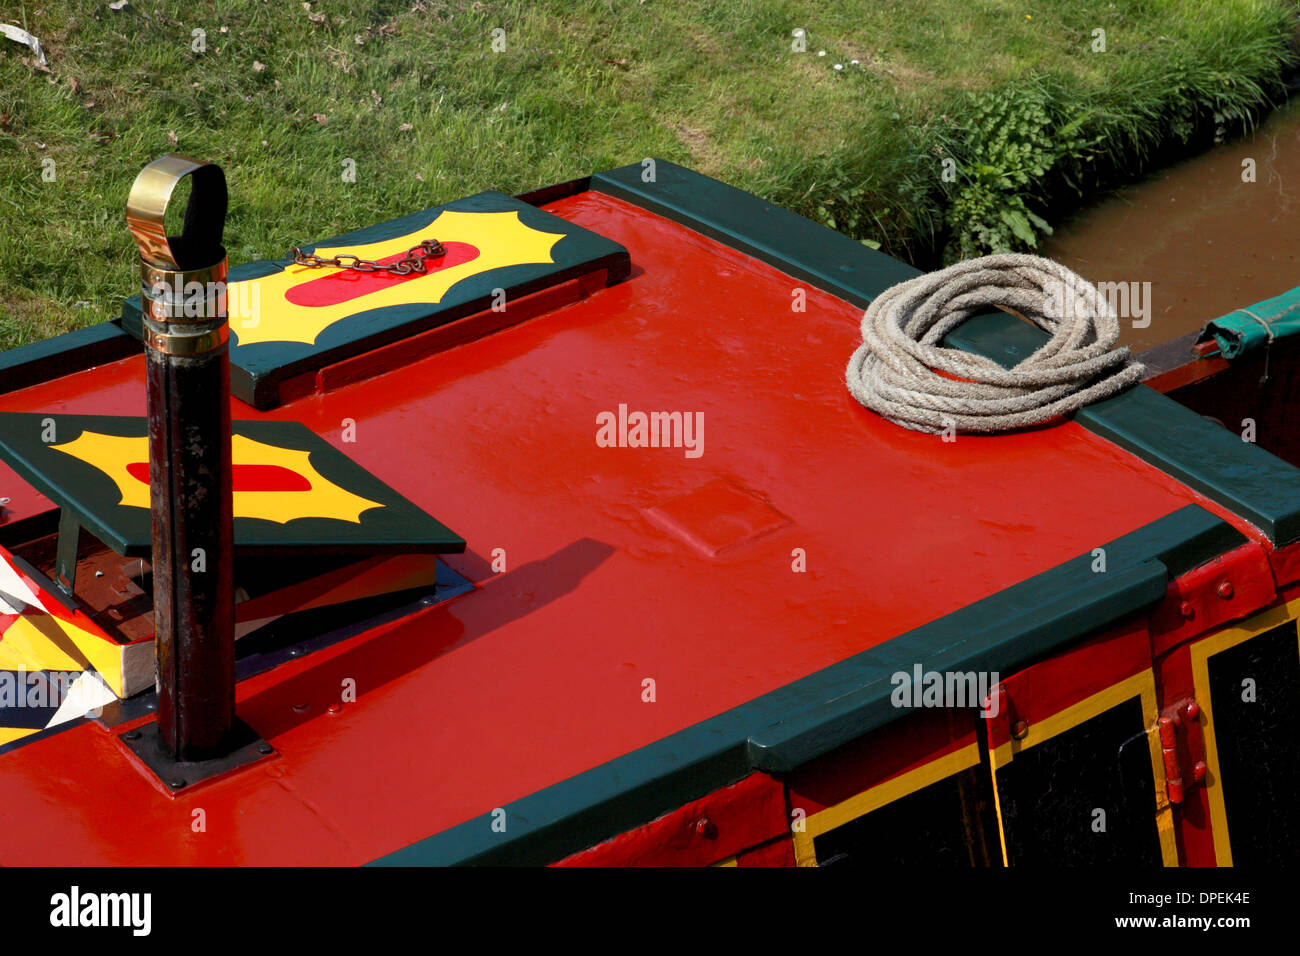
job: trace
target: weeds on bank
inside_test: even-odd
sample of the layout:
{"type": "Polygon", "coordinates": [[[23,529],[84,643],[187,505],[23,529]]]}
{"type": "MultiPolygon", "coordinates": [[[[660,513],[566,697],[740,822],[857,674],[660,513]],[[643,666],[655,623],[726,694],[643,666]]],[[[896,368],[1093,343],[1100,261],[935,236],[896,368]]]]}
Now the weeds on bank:
{"type": "Polygon", "coordinates": [[[696,168],[918,264],[1038,242],[1060,202],[1108,180],[1133,174],[1170,143],[1190,142],[1207,121],[1230,129],[1270,102],[1291,43],[1297,8],[1288,0],[813,0],[486,0],[316,0],[292,3],[281,0],[131,0],[115,12],[105,0],[0,0],[0,18],[39,35],[50,58],[46,73],[19,44],[0,40],[0,349],[113,317],[132,288],[133,245],[121,219],[126,195],[139,167],[163,152],[180,151],[216,160],[226,169],[233,195],[226,236],[232,263],[284,256],[290,244],[308,242],[487,189],[517,192],[656,156],[696,168]],[[1095,51],[1097,29],[1105,31],[1106,51],[1095,51]],[[352,161],[355,181],[340,175],[352,161]]]}

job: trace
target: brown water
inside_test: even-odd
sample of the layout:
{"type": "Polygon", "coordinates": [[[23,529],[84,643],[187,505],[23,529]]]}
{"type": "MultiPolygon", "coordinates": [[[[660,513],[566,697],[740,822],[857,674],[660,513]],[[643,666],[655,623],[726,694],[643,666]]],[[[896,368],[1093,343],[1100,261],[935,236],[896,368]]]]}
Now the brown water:
{"type": "Polygon", "coordinates": [[[1250,137],[1226,143],[1126,188],[1063,224],[1040,251],[1094,282],[1150,283],[1149,327],[1133,328],[1133,318],[1121,318],[1121,342],[1139,350],[1174,339],[1222,315],[1300,285],[1300,102],[1294,102],[1266,119],[1250,137]],[[1243,182],[1243,159],[1255,159],[1255,182],[1243,182]]]}

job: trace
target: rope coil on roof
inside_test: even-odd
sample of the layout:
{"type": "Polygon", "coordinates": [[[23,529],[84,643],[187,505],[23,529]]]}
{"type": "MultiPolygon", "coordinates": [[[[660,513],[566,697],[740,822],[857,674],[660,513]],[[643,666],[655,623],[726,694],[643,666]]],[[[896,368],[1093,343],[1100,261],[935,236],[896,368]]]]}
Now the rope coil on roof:
{"type": "Polygon", "coordinates": [[[871,302],[861,322],[863,341],[847,364],[848,391],[863,405],[896,424],[919,432],[940,433],[946,430],[989,433],[1037,425],[1114,394],[1140,381],[1144,366],[1131,360],[1128,347],[1115,348],[1120,325],[1106,298],[1091,283],[1053,260],[1030,255],[1004,254],[970,260],[892,286],[871,302]],[[1009,370],[989,358],[938,344],[945,335],[969,317],[999,306],[1019,313],[1053,336],[1043,346],[1009,370]]]}

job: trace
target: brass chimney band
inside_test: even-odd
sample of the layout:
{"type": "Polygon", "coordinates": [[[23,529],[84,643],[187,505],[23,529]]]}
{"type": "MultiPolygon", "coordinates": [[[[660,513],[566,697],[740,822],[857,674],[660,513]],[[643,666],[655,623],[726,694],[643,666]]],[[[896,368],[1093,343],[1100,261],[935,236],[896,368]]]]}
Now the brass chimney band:
{"type": "Polygon", "coordinates": [[[144,323],[143,336],[146,347],[160,353],[177,356],[191,356],[203,354],[219,348],[228,342],[229,328],[223,319],[217,328],[195,329],[187,329],[181,333],[158,328],[152,321],[146,318],[144,323]]]}
{"type": "Polygon", "coordinates": [[[223,259],[214,265],[189,271],[165,270],[141,261],[141,294],[144,344],[149,348],[168,355],[191,356],[211,351],[224,345],[229,339],[226,293],[227,261],[223,259]]]}
{"type": "Polygon", "coordinates": [[[196,282],[206,287],[212,287],[219,284],[224,286],[228,273],[228,265],[224,258],[214,264],[202,268],[183,270],[165,268],[151,264],[142,258],[140,262],[140,276],[143,289],[151,289],[162,287],[169,290],[183,290],[185,286],[196,282]]]}

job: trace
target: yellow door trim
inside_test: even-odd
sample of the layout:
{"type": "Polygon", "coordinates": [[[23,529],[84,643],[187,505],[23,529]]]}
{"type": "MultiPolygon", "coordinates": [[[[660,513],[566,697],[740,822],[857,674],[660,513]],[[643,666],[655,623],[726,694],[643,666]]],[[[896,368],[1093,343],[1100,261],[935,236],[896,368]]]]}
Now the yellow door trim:
{"type": "Polygon", "coordinates": [[[1156,689],[1152,670],[1148,668],[1029,725],[1025,736],[1002,744],[990,752],[990,770],[993,786],[995,807],[1004,865],[1009,865],[1008,853],[996,776],[998,769],[1009,765],[1017,753],[1042,743],[1134,697],[1140,698],[1155,785],[1156,821],[1164,866],[1178,866],[1176,839],[1174,834],[1172,807],[1168,800],[1162,753],[1157,730],[1158,711],[1156,689]]]}
{"type": "Polygon", "coordinates": [[[841,802],[826,808],[803,819],[803,831],[797,830],[793,833],[795,857],[797,866],[817,866],[814,845],[815,838],[925,787],[979,764],[979,744],[972,743],[879,784],[841,802]]]}
{"type": "Polygon", "coordinates": [[[1192,644],[1189,649],[1195,697],[1205,716],[1203,731],[1207,772],[1203,782],[1208,798],[1216,861],[1219,866],[1233,866],[1222,780],[1220,775],[1213,715],[1213,704],[1209,690],[1208,659],[1218,653],[1229,649],[1300,616],[1300,598],[1269,609],[1241,624],[1227,628],[1192,644]]]}

